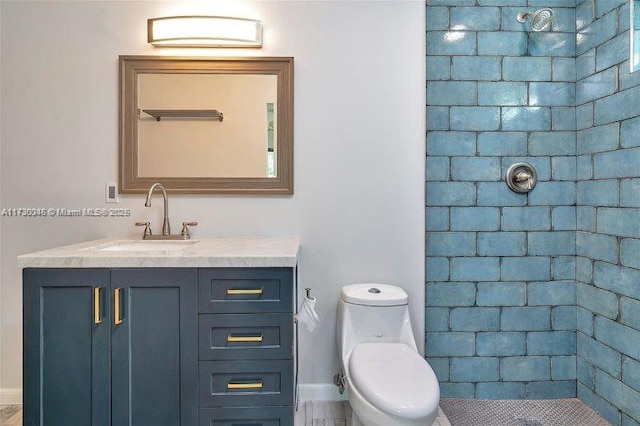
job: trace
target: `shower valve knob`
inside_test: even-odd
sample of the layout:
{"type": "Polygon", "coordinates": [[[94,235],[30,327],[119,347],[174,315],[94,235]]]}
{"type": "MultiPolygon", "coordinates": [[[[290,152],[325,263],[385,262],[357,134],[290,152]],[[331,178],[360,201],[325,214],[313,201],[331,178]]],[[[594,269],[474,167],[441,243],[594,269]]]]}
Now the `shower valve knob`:
{"type": "Polygon", "coordinates": [[[516,193],[526,193],[530,191],[535,187],[537,179],[536,176],[536,172],[532,165],[523,162],[521,163],[515,163],[509,167],[505,175],[505,180],[509,188],[516,193]]]}

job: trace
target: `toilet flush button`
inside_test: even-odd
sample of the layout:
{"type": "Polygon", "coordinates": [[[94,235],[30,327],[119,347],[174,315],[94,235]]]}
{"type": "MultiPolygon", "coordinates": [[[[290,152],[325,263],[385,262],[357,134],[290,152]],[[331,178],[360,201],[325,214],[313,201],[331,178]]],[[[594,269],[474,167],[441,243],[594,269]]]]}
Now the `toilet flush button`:
{"type": "Polygon", "coordinates": [[[377,288],[373,287],[368,290],[369,293],[373,293],[375,294],[382,293],[380,292],[382,291],[377,288]]]}

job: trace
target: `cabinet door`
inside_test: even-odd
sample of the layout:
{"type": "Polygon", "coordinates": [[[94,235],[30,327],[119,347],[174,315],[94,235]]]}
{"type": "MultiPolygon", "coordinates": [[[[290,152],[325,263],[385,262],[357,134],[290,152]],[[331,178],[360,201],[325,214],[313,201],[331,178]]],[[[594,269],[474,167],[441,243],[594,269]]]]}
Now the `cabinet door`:
{"type": "Polygon", "coordinates": [[[146,268],[142,269],[113,269],[111,277],[111,295],[113,299],[112,344],[112,416],[114,425],[153,426],[195,425],[197,421],[197,275],[196,269],[181,269],[146,268]]]}
{"type": "Polygon", "coordinates": [[[24,425],[80,425],[103,426],[110,425],[109,410],[110,405],[109,384],[109,338],[110,332],[108,291],[110,272],[105,269],[25,269],[23,273],[24,357],[24,425]]]}

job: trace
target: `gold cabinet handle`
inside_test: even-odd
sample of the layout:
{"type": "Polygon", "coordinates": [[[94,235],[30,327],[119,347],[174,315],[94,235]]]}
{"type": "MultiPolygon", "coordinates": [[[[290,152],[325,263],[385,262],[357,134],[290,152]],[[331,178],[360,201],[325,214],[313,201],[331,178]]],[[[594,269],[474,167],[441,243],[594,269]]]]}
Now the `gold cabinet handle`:
{"type": "Polygon", "coordinates": [[[227,385],[227,389],[262,389],[263,385],[263,384],[262,380],[258,382],[228,382],[227,385]]]}
{"type": "Polygon", "coordinates": [[[121,307],[122,288],[115,288],[114,291],[114,324],[119,326],[122,322],[121,307]]]}
{"type": "Polygon", "coordinates": [[[262,334],[253,336],[242,336],[229,334],[228,336],[227,334],[227,342],[262,342],[263,340],[263,336],[262,334]]]}
{"type": "Polygon", "coordinates": [[[103,288],[104,287],[94,287],[93,290],[93,304],[94,310],[93,308],[94,316],[94,323],[99,325],[102,321],[101,314],[101,292],[103,288]]]}
{"type": "Polygon", "coordinates": [[[262,294],[264,289],[260,288],[248,289],[236,289],[230,288],[226,291],[227,295],[237,295],[258,294],[262,294]]]}

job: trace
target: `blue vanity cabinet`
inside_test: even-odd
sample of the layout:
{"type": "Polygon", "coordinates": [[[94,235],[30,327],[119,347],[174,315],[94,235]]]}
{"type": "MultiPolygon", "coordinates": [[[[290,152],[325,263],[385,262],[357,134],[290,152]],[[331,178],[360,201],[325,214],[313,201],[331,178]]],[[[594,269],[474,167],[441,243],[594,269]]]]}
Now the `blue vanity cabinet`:
{"type": "Polygon", "coordinates": [[[172,426],[197,424],[197,270],[193,268],[79,269],[37,269],[24,269],[24,425],[92,425],[172,426]]]}
{"type": "Polygon", "coordinates": [[[204,268],[199,270],[198,284],[199,290],[199,426],[210,426],[255,425],[260,426],[293,426],[294,410],[294,382],[295,358],[293,318],[294,308],[294,268],[204,268]]]}

